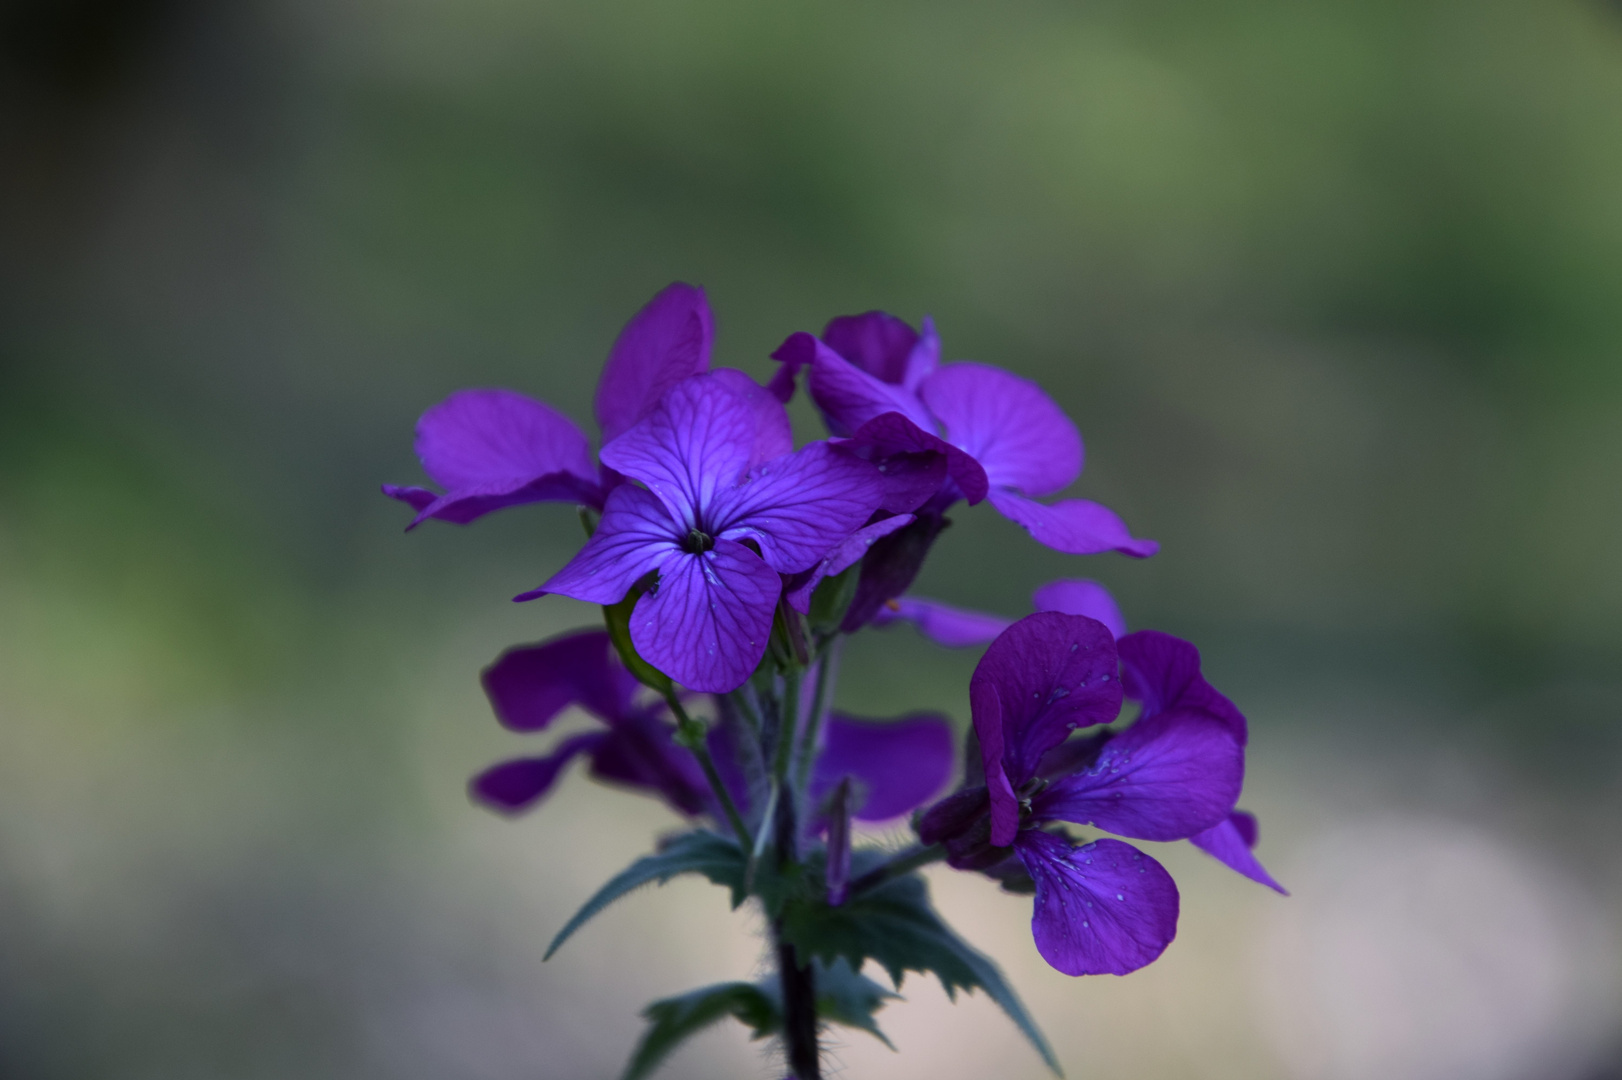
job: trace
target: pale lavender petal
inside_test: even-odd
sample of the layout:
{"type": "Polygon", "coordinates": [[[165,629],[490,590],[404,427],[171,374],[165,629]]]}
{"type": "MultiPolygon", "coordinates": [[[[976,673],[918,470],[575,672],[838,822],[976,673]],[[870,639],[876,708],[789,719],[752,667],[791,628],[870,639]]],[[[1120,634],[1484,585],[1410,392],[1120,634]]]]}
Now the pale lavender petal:
{"type": "Polygon", "coordinates": [[[631,713],[638,683],[619,661],[607,633],[603,631],[574,632],[536,645],[519,646],[508,650],[481,673],[481,682],[499,721],[516,732],[542,730],[565,708],[577,702],[602,720],[612,721],[631,713]]]}
{"type": "Polygon", "coordinates": [[[745,373],[736,369],[720,368],[712,371],[712,376],[733,391],[753,413],[755,430],[748,467],[753,468],[762,463],[790,453],[794,450],[791,421],[782,405],[773,394],[745,373]]]}
{"type": "Polygon", "coordinates": [[[1193,644],[1165,633],[1146,630],[1121,637],[1118,647],[1122,665],[1123,686],[1128,697],[1142,702],[1142,715],[1151,716],[1164,711],[1202,711],[1224,720],[1242,747],[1248,740],[1246,719],[1233,703],[1208,683],[1200,672],[1200,653],[1193,644]]]}
{"type": "Polygon", "coordinates": [[[989,643],[1009,627],[1014,620],[995,615],[960,608],[927,598],[915,596],[903,596],[882,605],[872,624],[881,626],[898,621],[912,622],[924,636],[939,644],[949,647],[967,647],[989,643]]]}
{"type": "Polygon", "coordinates": [[[1074,729],[1112,722],[1118,715],[1122,698],[1114,641],[1106,628],[1094,620],[1055,613],[1037,613],[1016,622],[991,643],[971,677],[971,709],[992,801],[993,841],[1000,846],[1012,842],[1018,807],[1012,791],[1034,776],[1044,752],[1063,742],[1074,729]]]}
{"type": "Polygon", "coordinates": [[[448,490],[479,488],[488,492],[503,484],[514,489],[549,474],[566,473],[592,484],[596,471],[586,438],[574,422],[550,406],[513,391],[498,389],[461,390],[424,413],[418,422],[415,449],[429,477],[448,490]]]}
{"type": "Polygon", "coordinates": [[[607,737],[607,733],[593,732],[572,737],[562,742],[554,753],[546,757],[517,759],[493,766],[470,780],[469,796],[491,808],[510,815],[526,810],[548,793],[567,764],[577,755],[591,751],[607,737]]]}
{"type": "Polygon", "coordinates": [[[1140,558],[1154,555],[1160,547],[1156,541],[1134,538],[1120,517],[1101,504],[1086,500],[1064,500],[1056,504],[1046,505],[994,485],[988,498],[1001,514],[1026,528],[1033,538],[1048,547],[1065,553],[1083,555],[1114,551],[1140,558]]]}
{"type": "Polygon", "coordinates": [[[1033,496],[1051,494],[1071,484],[1081,472],[1083,456],[1081,437],[1075,425],[1036,383],[991,366],[959,361],[942,367],[921,384],[919,394],[931,413],[944,427],[944,437],[976,458],[985,469],[992,486],[1013,488],[1033,496]]]}
{"type": "Polygon", "coordinates": [[[1192,843],[1240,874],[1285,895],[1289,895],[1287,890],[1274,879],[1252,853],[1256,840],[1255,818],[1246,812],[1235,810],[1223,821],[1209,829],[1190,838],[1192,843]]]}
{"type": "Polygon", "coordinates": [[[817,442],[755,469],[745,483],[716,491],[703,510],[709,531],[731,540],[751,539],[759,544],[762,558],[778,572],[793,573],[811,568],[853,532],[862,527],[883,498],[883,479],[875,466],[826,442],[817,442]]]}
{"type": "Polygon", "coordinates": [[[790,605],[803,614],[809,612],[811,599],[816,588],[825,578],[839,574],[863,558],[874,542],[910,524],[915,518],[910,514],[900,514],[866,526],[853,533],[842,542],[801,580],[794,581],[794,587],[786,594],[790,605]]]}
{"type": "Polygon", "coordinates": [[[858,315],[836,317],[827,324],[821,339],[839,355],[866,372],[885,382],[898,385],[904,383],[909,359],[921,336],[908,323],[884,312],[875,310],[858,315]]]}
{"type": "Polygon", "coordinates": [[[596,778],[658,794],[677,810],[690,816],[698,815],[710,807],[710,792],[701,769],[691,752],[675,744],[672,738],[674,729],[668,722],[642,714],[621,720],[594,750],[591,773],[596,778]]]}
{"type": "Polygon", "coordinates": [[[683,553],[675,537],[676,528],[658,499],[646,490],[628,484],[616,488],[609,498],[595,533],[572,559],[540,587],[513,598],[520,602],[555,593],[591,603],[618,604],[637,581],[683,553]]]}
{"type": "Polygon", "coordinates": [[[1040,611],[1054,611],[1093,618],[1107,626],[1118,640],[1127,633],[1124,617],[1114,599],[1105,587],[1097,582],[1085,579],[1061,579],[1039,587],[1033,595],[1033,606],[1040,611]]]}
{"type": "Polygon", "coordinates": [[[979,462],[961,449],[921,428],[912,420],[898,412],[884,412],[864,422],[851,437],[851,444],[869,460],[879,461],[892,456],[925,453],[937,453],[945,455],[948,473],[970,505],[975,505],[985,497],[989,489],[986,473],[979,462]]]}
{"type": "Polygon", "coordinates": [[[899,412],[927,431],[932,431],[936,424],[915,395],[901,387],[884,382],[855,366],[816,338],[802,332],[793,335],[773,354],[774,358],[793,368],[809,367],[808,389],[833,435],[849,435],[869,420],[888,412],[899,412]]]}
{"type": "Polygon", "coordinates": [[[814,806],[844,778],[853,779],[856,792],[852,805],[855,818],[866,821],[884,821],[903,815],[931,800],[950,780],[954,756],[951,723],[939,714],[919,713],[888,721],[865,720],[835,713],[826,722],[824,746],[815,763],[809,789],[814,806]]]}
{"type": "Polygon", "coordinates": [[[1073,849],[1064,839],[1045,832],[1028,829],[1020,834],[1015,849],[1036,884],[1032,928],[1038,951],[1051,966],[1068,975],[1108,974],[1125,975],[1157,959],[1175,937],[1180,898],[1173,879],[1157,861],[1121,841],[1102,839],[1073,849]]]}
{"type": "Polygon", "coordinates": [[[685,378],[704,372],[708,367],[714,333],[713,320],[703,289],[677,282],[663,289],[625,325],[614,343],[599,380],[593,406],[606,443],[630,428],[657,404],[668,389],[685,378]]]}
{"type": "Polygon", "coordinates": [[[781,586],[781,577],[749,549],[728,539],[717,539],[714,548],[698,555],[681,553],[664,564],[657,587],[638,600],[631,619],[631,638],[640,656],[690,690],[721,694],[737,688],[749,677],[763,656],[781,586]]]}
{"type": "Polygon", "coordinates": [[[1187,838],[1224,820],[1239,797],[1244,771],[1243,752],[1223,722],[1204,713],[1166,713],[1140,720],[1108,741],[1085,770],[1057,778],[1031,802],[1035,820],[1065,820],[1136,839],[1169,841],[1187,838]]]}
{"type": "Polygon", "coordinates": [[[683,534],[699,523],[699,516],[720,490],[731,488],[746,476],[754,450],[759,418],[753,402],[741,394],[725,379],[703,374],[678,382],[637,424],[601,449],[602,462],[624,475],[643,482],[662,501],[683,534]]]}

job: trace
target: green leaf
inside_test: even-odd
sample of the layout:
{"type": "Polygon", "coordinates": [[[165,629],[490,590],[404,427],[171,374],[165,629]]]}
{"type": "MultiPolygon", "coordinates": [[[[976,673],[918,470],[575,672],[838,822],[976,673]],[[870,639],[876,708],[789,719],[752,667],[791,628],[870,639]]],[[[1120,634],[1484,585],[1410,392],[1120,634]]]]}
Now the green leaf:
{"type": "Polygon", "coordinates": [[[866,1031],[877,1038],[892,1050],[896,1049],[879,1028],[872,1015],[890,999],[899,999],[899,995],[862,975],[842,957],[829,964],[815,960],[817,1001],[819,1019],[866,1031]]]}
{"type": "Polygon", "coordinates": [[[753,1028],[755,1038],[767,1037],[781,1027],[779,1008],[757,985],[741,982],[731,982],[709,986],[675,997],[653,1002],[642,1011],[650,1023],[623,1076],[623,1080],[641,1080],[651,1074],[682,1041],[730,1015],[753,1028]]]}
{"type": "Polygon", "coordinates": [[[629,626],[631,615],[637,601],[646,590],[640,581],[620,603],[603,606],[605,626],[618,653],[627,668],[640,682],[668,698],[674,691],[672,680],[640,656],[636,650],[631,638],[629,626]]]}
{"type": "Polygon", "coordinates": [[[803,954],[817,957],[831,967],[839,958],[847,961],[852,971],[858,971],[866,958],[879,962],[899,988],[906,970],[935,974],[950,997],[959,989],[982,989],[1005,1011],[1036,1048],[1055,1075],[1063,1074],[1050,1046],[994,963],[956,935],[935,913],[929,901],[927,883],[915,873],[888,881],[834,908],[824,902],[799,898],[784,905],[781,934],[803,954]]]}
{"type": "Polygon", "coordinates": [[[808,621],[814,634],[821,636],[831,634],[837,631],[856,594],[861,566],[859,560],[839,574],[824,578],[813,592],[809,606],[808,621]]]}
{"type": "Polygon", "coordinates": [[[662,883],[679,874],[697,873],[731,890],[733,907],[740,905],[746,897],[744,883],[746,856],[735,843],[707,831],[699,830],[677,836],[664,844],[659,852],[640,858],[601,887],[555,936],[543,959],[548,959],[580,927],[618,898],[650,882],[662,883]]]}

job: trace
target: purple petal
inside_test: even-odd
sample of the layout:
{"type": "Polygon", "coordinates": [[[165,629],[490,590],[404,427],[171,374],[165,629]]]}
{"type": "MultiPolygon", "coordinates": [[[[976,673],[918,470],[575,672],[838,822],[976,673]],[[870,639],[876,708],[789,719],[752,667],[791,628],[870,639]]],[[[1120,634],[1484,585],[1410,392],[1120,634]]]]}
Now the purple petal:
{"type": "Polygon", "coordinates": [[[844,778],[855,780],[856,794],[852,803],[854,817],[866,821],[883,821],[903,815],[931,800],[949,781],[954,761],[951,723],[939,714],[921,713],[887,721],[864,720],[836,713],[826,721],[826,742],[815,763],[810,784],[810,798],[814,806],[844,778]]]}
{"type": "Polygon", "coordinates": [[[811,568],[865,523],[884,496],[882,478],[876,467],[826,442],[817,442],[759,467],[743,484],[716,491],[703,510],[713,534],[735,541],[751,539],[759,544],[762,558],[775,570],[790,574],[811,568]]]}
{"type": "Polygon", "coordinates": [[[1118,647],[1121,659],[1123,685],[1126,695],[1142,703],[1142,715],[1146,717],[1169,711],[1201,711],[1224,720],[1242,747],[1248,742],[1247,720],[1233,703],[1209,684],[1200,673],[1200,653],[1191,643],[1162,632],[1145,630],[1121,637],[1118,647]]]}
{"type": "Polygon", "coordinates": [[[1079,431],[1061,409],[1033,382],[988,365],[960,361],[941,368],[923,382],[919,392],[928,409],[945,428],[945,437],[981,462],[993,487],[1012,487],[1035,497],[1066,488],[1081,473],[1083,453],[1079,431]]]}
{"type": "Polygon", "coordinates": [[[709,788],[698,763],[689,751],[673,742],[673,727],[667,722],[648,715],[627,717],[616,723],[593,753],[592,774],[598,778],[660,795],[677,810],[691,817],[708,810],[710,800],[709,788]]]}
{"type": "Polygon", "coordinates": [[[809,612],[812,594],[824,578],[839,574],[863,558],[874,542],[910,524],[915,518],[910,514],[900,514],[866,526],[853,533],[842,542],[801,580],[796,581],[787,596],[790,605],[803,614],[809,612]]]}
{"type": "Polygon", "coordinates": [[[674,536],[676,530],[660,501],[644,489],[627,484],[617,487],[609,497],[597,529],[585,546],[560,570],[539,587],[513,598],[520,603],[547,594],[558,594],[597,604],[613,604],[623,600],[637,580],[683,554],[674,536]]]}
{"type": "Polygon", "coordinates": [[[553,754],[546,757],[517,759],[493,766],[469,781],[469,793],[471,797],[491,808],[507,814],[515,814],[527,809],[544,796],[555,783],[565,766],[578,754],[589,752],[606,738],[606,733],[594,732],[572,737],[564,741],[553,754]]]}
{"type": "Polygon", "coordinates": [[[714,548],[700,554],[681,553],[665,562],[656,588],[639,599],[631,617],[631,638],[640,656],[689,689],[722,694],[737,688],[751,675],[764,653],[782,583],[779,575],[749,549],[728,539],[717,539],[714,548]]]}
{"type": "Polygon", "coordinates": [[[710,505],[717,492],[737,485],[749,470],[759,424],[756,403],[738,392],[728,379],[698,375],[676,384],[637,424],[601,449],[602,462],[626,476],[643,482],[662,501],[682,535],[698,524],[704,508],[710,505]]]}
{"type": "Polygon", "coordinates": [[[625,325],[614,343],[599,381],[593,404],[605,444],[633,426],[657,404],[669,388],[685,378],[704,372],[708,367],[714,333],[713,320],[703,289],[677,282],[663,289],[625,325]]]}
{"type": "Polygon", "coordinates": [[[856,594],[841,624],[841,632],[853,633],[869,623],[885,602],[900,595],[910,587],[935,539],[947,524],[939,512],[919,512],[911,524],[875,542],[861,563],[856,594]]]}
{"type": "Polygon", "coordinates": [[[1038,613],[1017,621],[993,641],[975,669],[970,686],[974,728],[980,741],[985,774],[991,793],[994,844],[1011,844],[1019,811],[1013,791],[1034,775],[1044,753],[1065,740],[1074,729],[1112,722],[1118,715],[1122,698],[1121,685],[1115,677],[1117,662],[1115,645],[1106,628],[1095,620],[1056,613],[1038,613]]]}
{"type": "Polygon", "coordinates": [[[1106,588],[1097,582],[1084,579],[1061,579],[1038,588],[1033,595],[1033,605],[1037,611],[1054,611],[1093,618],[1107,626],[1115,638],[1119,639],[1127,633],[1125,621],[1117,604],[1106,588]]]}
{"type": "Polygon", "coordinates": [[[825,869],[825,883],[827,891],[827,901],[830,906],[841,906],[847,896],[851,865],[851,785],[848,776],[836,785],[828,811],[827,840],[827,859],[825,869]]]}
{"type": "Polygon", "coordinates": [[[423,510],[441,497],[438,493],[421,487],[384,484],[381,487],[382,493],[389,497],[406,503],[419,512],[423,510]]]}
{"type": "Polygon", "coordinates": [[[1095,554],[1113,550],[1135,557],[1147,557],[1157,553],[1159,546],[1156,541],[1134,538],[1118,515],[1101,504],[1085,500],[1064,500],[1050,506],[994,486],[989,495],[990,501],[1002,515],[1026,528],[1033,538],[1047,547],[1069,554],[1095,554]]]}
{"type": "Polygon", "coordinates": [[[994,639],[1012,624],[1013,620],[999,616],[958,608],[938,601],[916,596],[905,596],[890,601],[880,608],[872,623],[880,626],[899,621],[911,622],[927,637],[939,644],[949,647],[966,647],[984,644],[994,639]]]}
{"type": "Polygon", "coordinates": [[[888,412],[899,412],[926,431],[932,431],[936,424],[915,395],[901,387],[884,382],[852,364],[822,342],[803,331],[793,335],[773,354],[774,358],[795,369],[809,367],[808,389],[832,434],[849,435],[869,420],[888,412]]]}
{"type": "Polygon", "coordinates": [[[884,312],[875,310],[858,315],[836,317],[829,322],[823,331],[822,340],[842,357],[871,375],[885,382],[899,385],[904,383],[909,359],[920,338],[919,334],[906,322],[884,312]]]}
{"type": "MultiPolygon", "coordinates": [[[[418,422],[415,449],[428,475],[448,492],[421,506],[410,528],[432,516],[464,524],[495,509],[524,502],[545,501],[597,501],[596,471],[584,433],[567,417],[543,403],[506,389],[461,390],[424,413],[418,422]]],[[[400,489],[388,493],[416,505],[422,489],[400,489]]]]}
{"type": "Polygon", "coordinates": [[[1062,820],[1087,825],[1132,838],[1156,841],[1185,839],[1224,820],[1239,797],[1244,771],[1243,752],[1224,723],[1203,713],[1166,713],[1140,720],[1108,741],[1085,770],[1056,779],[1032,801],[1032,812],[1036,820],[1062,820]]]}
{"type": "Polygon", "coordinates": [[[745,373],[736,369],[720,368],[713,371],[712,376],[732,390],[752,412],[755,429],[748,467],[752,469],[760,464],[790,453],[794,450],[791,422],[781,403],[765,388],[761,386],[745,373]]]}
{"type": "Polygon", "coordinates": [[[1051,966],[1067,975],[1106,974],[1123,975],[1148,965],[1162,954],[1175,936],[1180,899],[1173,879],[1157,861],[1120,841],[1103,839],[1075,848],[1058,836],[1030,829],[1018,836],[1016,851],[1036,884],[1032,928],[1038,951],[1051,966]]]}
{"type": "Polygon", "coordinates": [[[1274,879],[1252,853],[1256,840],[1256,824],[1254,816],[1236,809],[1222,822],[1189,838],[1192,843],[1240,874],[1285,895],[1289,895],[1286,889],[1274,879]]]}
{"type": "Polygon", "coordinates": [[[894,456],[938,453],[945,456],[948,473],[970,505],[975,505],[985,497],[989,489],[986,473],[979,462],[961,449],[930,433],[899,412],[886,412],[867,420],[854,433],[850,441],[864,457],[877,462],[894,456]]]}
{"type": "Polygon", "coordinates": [[[987,790],[982,784],[958,790],[942,799],[922,815],[917,830],[922,844],[934,844],[958,837],[987,815],[989,806],[987,790]]]}
{"type": "Polygon", "coordinates": [[[602,631],[574,632],[540,644],[510,648],[480,674],[482,685],[501,724],[517,732],[542,730],[566,707],[577,702],[601,719],[611,721],[630,714],[638,683],[619,661],[607,633],[602,631]]]}

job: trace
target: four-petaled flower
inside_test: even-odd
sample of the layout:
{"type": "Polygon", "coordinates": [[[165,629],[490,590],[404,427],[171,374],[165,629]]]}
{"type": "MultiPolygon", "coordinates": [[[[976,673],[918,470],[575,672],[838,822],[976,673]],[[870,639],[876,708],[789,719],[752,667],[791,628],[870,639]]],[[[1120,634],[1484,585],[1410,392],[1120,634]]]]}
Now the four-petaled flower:
{"type": "Polygon", "coordinates": [[[601,604],[617,604],[645,579],[654,579],[634,607],[630,623],[632,641],[642,657],[690,689],[709,692],[733,691],[753,672],[764,653],[784,575],[809,570],[866,522],[883,498],[882,477],[876,467],[824,441],[793,451],[788,420],[779,402],[753,383],[744,385],[717,372],[678,382],[641,421],[601,450],[604,464],[647,487],[622,484],[609,495],[597,530],[582,550],[547,582],[517,600],[553,593],[601,604]]]}

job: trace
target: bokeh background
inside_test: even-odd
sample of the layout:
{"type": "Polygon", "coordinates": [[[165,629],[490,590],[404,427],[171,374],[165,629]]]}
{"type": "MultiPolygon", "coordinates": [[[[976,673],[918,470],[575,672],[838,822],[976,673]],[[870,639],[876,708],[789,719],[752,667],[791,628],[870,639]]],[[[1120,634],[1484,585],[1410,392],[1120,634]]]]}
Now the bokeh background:
{"type": "MultiPolygon", "coordinates": [[[[474,676],[501,648],[591,620],[571,602],[507,603],[559,565],[579,536],[569,508],[538,506],[402,536],[407,513],[376,485],[421,480],[410,446],[415,415],[462,385],[510,385],[587,419],[592,380],[620,322],[671,279],[705,284],[720,321],[717,361],[764,376],[781,337],[872,306],[938,320],[949,356],[993,362],[1041,380],[1083,428],[1090,462],[1074,493],[1108,502],[1164,550],[1147,562],[1048,553],[989,511],[961,511],[919,591],[1014,616],[1044,580],[1089,575],[1113,588],[1132,622],[1190,636],[1254,725],[1246,803],[1262,817],[1262,856],[1295,895],[1277,898],[1184,847],[1161,850],[1184,895],[1180,938],[1157,965],[1125,979],[1067,980],[1035,956],[1025,901],[949,871],[933,874],[938,901],[969,938],[1001,959],[1076,1077],[1301,1080],[1605,1080],[1622,1067],[1622,9],[1596,0],[1193,0],[604,3],[540,0],[5,0],[0,23],[0,1076],[54,1078],[608,1078],[625,1060],[644,1000],[759,970],[759,924],[688,880],[626,899],[543,967],[540,950],[571,908],[675,821],[657,805],[572,778],[538,814],[503,822],[465,802],[465,777],[525,744],[490,718],[474,676]]],[[[1041,1064],[989,1003],[910,979],[883,1018],[901,1054],[852,1033],[832,1054],[849,1077],[1039,1077],[1041,1064]]],[[[872,716],[929,704],[966,720],[967,655],[891,630],[851,643],[841,703],[872,716]]],[[[673,1058],[670,1078],[772,1076],[769,1054],[722,1027],[673,1058]]]]}

